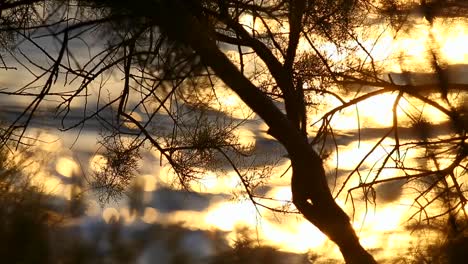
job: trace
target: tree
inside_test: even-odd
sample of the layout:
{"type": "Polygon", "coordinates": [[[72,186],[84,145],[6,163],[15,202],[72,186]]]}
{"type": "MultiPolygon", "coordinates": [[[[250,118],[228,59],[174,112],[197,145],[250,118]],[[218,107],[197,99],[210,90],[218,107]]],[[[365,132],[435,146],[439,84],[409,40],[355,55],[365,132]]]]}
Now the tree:
{"type": "MultiPolygon", "coordinates": [[[[210,101],[215,100],[221,82],[237,94],[246,105],[266,123],[269,134],[283,146],[290,160],[292,201],[299,212],[338,245],[347,263],[375,263],[374,258],[361,246],[348,216],[333,199],[347,186],[348,179],[359,178],[360,183],[349,190],[362,190],[365,198],[372,201],[376,185],[401,180],[410,183],[427,179],[416,202],[441,190],[444,194],[457,197],[448,212],[462,211],[465,204],[464,189],[457,178],[466,172],[467,136],[466,109],[452,103],[451,99],[456,93],[466,96],[467,85],[451,83],[445,67],[436,51],[431,52],[434,83],[416,84],[408,71],[402,81],[394,81],[392,75],[384,71],[385,65],[372,57],[371,48],[364,46],[365,37],[376,38],[362,33],[376,22],[367,18],[379,13],[398,26],[407,25],[401,15],[407,14],[408,7],[388,1],[375,5],[367,1],[308,1],[302,0],[280,1],[223,1],[141,0],[132,2],[99,0],[67,1],[24,1],[2,2],[2,39],[25,41],[43,54],[48,63],[39,63],[37,59],[7,45],[5,49],[18,61],[26,60],[35,79],[20,89],[6,90],[1,94],[32,98],[21,113],[2,134],[2,143],[13,140],[20,144],[29,125],[47,99],[59,100],[54,112],[62,119],[62,130],[77,128],[96,118],[108,132],[102,139],[107,164],[96,177],[95,187],[105,189],[107,194],[120,193],[130,184],[140,148],[148,145],[156,149],[175,171],[181,185],[189,189],[190,180],[196,180],[205,167],[221,157],[237,172],[245,189],[245,194],[256,206],[263,206],[254,192],[255,180],[240,169],[233,155],[248,156],[250,150],[238,145],[232,133],[237,123],[221,123],[194,113],[206,113],[211,108],[210,101]],[[384,133],[372,151],[387,138],[394,140],[394,146],[380,164],[371,180],[365,180],[358,173],[367,155],[345,179],[339,192],[332,195],[323,163],[323,146],[335,137],[331,121],[337,112],[378,95],[396,93],[393,110],[393,126],[384,133]],[[434,139],[430,136],[431,124],[421,117],[412,123],[423,133],[418,141],[400,139],[399,102],[406,96],[420,101],[447,115],[451,138],[434,139]],[[342,103],[316,119],[312,113],[316,106],[313,99],[323,94],[334,96],[342,103]],[[426,149],[423,158],[435,165],[428,167],[409,165],[402,154],[413,149],[426,149]],[[106,93],[105,77],[114,74],[123,78],[119,88],[106,93]],[[168,133],[154,131],[155,123],[168,116],[174,128],[168,133]],[[88,46],[90,55],[85,61],[74,54],[74,49],[79,41],[88,46]],[[74,123],[66,118],[75,110],[74,104],[82,104],[83,118],[74,123]],[[378,179],[383,169],[398,169],[402,176],[378,179]],[[91,45],[96,37],[107,40],[104,49],[96,51],[91,45]],[[335,59],[321,47],[329,43],[341,59],[335,59]],[[450,166],[438,166],[441,155],[450,155],[450,166]],[[355,91],[353,99],[343,98],[336,91],[355,91]],[[144,108],[145,119],[135,118],[136,108],[144,108]],[[58,45],[54,50],[49,43],[41,43],[40,37],[46,37],[58,45]],[[321,121],[316,132],[312,126],[312,119],[321,121]],[[56,83],[64,84],[72,90],[58,89],[56,83]],[[98,95],[89,94],[93,85],[97,87],[98,95]],[[90,112],[90,98],[97,106],[90,112]],[[432,97],[439,92],[440,98],[432,97]]],[[[440,196],[421,205],[422,212],[440,196]]],[[[432,24],[434,14],[425,14],[432,24]]]]}

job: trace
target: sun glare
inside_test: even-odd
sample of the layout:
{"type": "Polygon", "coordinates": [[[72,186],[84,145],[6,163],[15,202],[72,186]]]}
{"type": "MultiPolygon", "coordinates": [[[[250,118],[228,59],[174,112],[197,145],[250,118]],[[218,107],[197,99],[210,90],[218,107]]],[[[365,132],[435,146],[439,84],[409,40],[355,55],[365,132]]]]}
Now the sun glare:
{"type": "Polygon", "coordinates": [[[447,60],[447,63],[466,63],[468,60],[468,29],[467,24],[460,23],[448,24],[437,23],[432,31],[440,47],[442,56],[447,60]],[[448,31],[448,26],[450,28],[448,31]]]}
{"type": "Polygon", "coordinates": [[[362,142],[353,141],[347,145],[339,147],[338,155],[331,155],[330,159],[327,161],[327,165],[333,168],[335,168],[338,164],[338,168],[344,170],[352,170],[356,168],[357,164],[367,155],[366,162],[368,164],[373,164],[377,162],[387,155],[386,150],[381,147],[377,147],[372,153],[368,155],[368,154],[376,144],[372,141],[360,141],[362,142]]]}
{"type": "Polygon", "coordinates": [[[296,252],[304,252],[312,248],[320,248],[327,241],[327,237],[311,224],[305,221],[298,222],[293,217],[293,220],[279,224],[274,224],[264,221],[260,226],[262,232],[262,236],[268,241],[272,242],[280,247],[281,249],[296,252]]]}
{"type": "Polygon", "coordinates": [[[272,192],[272,197],[277,200],[282,201],[291,201],[292,199],[291,187],[276,187],[272,192]]]}
{"type": "Polygon", "coordinates": [[[254,207],[251,202],[245,201],[240,201],[238,202],[228,202],[222,203],[209,210],[205,217],[205,222],[210,225],[225,231],[233,230],[238,226],[246,225],[251,227],[256,225],[258,221],[257,217],[257,213],[254,207]]]}
{"type": "Polygon", "coordinates": [[[56,171],[63,176],[68,177],[74,176],[73,175],[74,173],[78,173],[79,171],[79,166],[72,158],[66,157],[61,157],[57,160],[56,165],[56,171]]]}
{"type": "Polygon", "coordinates": [[[359,112],[359,116],[363,123],[362,125],[368,127],[368,126],[377,127],[384,127],[391,126],[393,118],[392,110],[394,102],[397,96],[396,94],[391,94],[388,93],[375,96],[358,104],[357,108],[359,112]]]}
{"type": "Polygon", "coordinates": [[[227,191],[225,190],[233,190],[238,186],[239,182],[239,178],[237,174],[233,171],[222,173],[222,175],[218,175],[214,172],[208,170],[198,181],[198,191],[202,192],[211,193],[222,193],[227,191]]]}
{"type": "MultiPolygon", "coordinates": [[[[368,211],[364,216],[363,214],[364,219],[364,223],[365,227],[371,230],[376,231],[389,231],[398,229],[404,216],[408,209],[406,206],[398,206],[390,205],[383,207],[377,208],[377,211],[368,211]]],[[[363,222],[356,222],[355,225],[360,226],[363,222]]]]}

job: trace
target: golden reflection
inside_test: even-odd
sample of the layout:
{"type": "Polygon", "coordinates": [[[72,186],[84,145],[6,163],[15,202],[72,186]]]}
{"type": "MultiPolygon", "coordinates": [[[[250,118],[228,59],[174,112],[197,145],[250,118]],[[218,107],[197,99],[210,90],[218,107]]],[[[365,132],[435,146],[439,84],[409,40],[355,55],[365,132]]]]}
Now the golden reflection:
{"type": "Polygon", "coordinates": [[[393,119],[393,115],[392,110],[397,94],[390,94],[388,93],[375,96],[358,104],[357,106],[359,113],[358,113],[361,121],[361,125],[365,127],[371,126],[376,127],[382,127],[391,126],[393,119]]]}
{"type": "Polygon", "coordinates": [[[262,237],[271,243],[273,243],[281,248],[282,250],[298,252],[304,252],[312,248],[316,249],[322,247],[327,240],[327,237],[311,224],[304,220],[298,222],[295,220],[286,221],[290,218],[281,220],[286,223],[274,224],[266,221],[262,221],[259,227],[262,232],[262,237]]]}
{"type": "Polygon", "coordinates": [[[464,19],[460,19],[459,23],[451,23],[447,24],[442,21],[438,20],[431,32],[434,36],[440,47],[442,57],[449,63],[453,64],[460,63],[466,63],[468,60],[468,29],[467,25],[468,20],[464,19]]]}
{"type": "Polygon", "coordinates": [[[229,90],[223,89],[218,89],[216,92],[216,100],[211,101],[210,106],[211,107],[217,110],[228,114],[234,118],[243,119],[251,119],[254,117],[250,108],[246,106],[244,102],[239,98],[237,94],[229,90]]]}
{"type": "MultiPolygon", "coordinates": [[[[345,146],[339,146],[339,151],[338,155],[331,155],[327,162],[328,167],[334,168],[338,166],[339,169],[346,170],[354,170],[359,163],[369,152],[375,145],[375,141],[362,141],[360,142],[354,141],[349,144],[345,146]]],[[[388,154],[386,150],[382,147],[377,147],[366,159],[367,163],[372,165],[380,160],[388,154]]],[[[391,144],[394,142],[389,138],[385,143],[391,144]]]]}
{"type": "MultiPolygon", "coordinates": [[[[128,114],[138,122],[141,122],[143,119],[141,115],[135,112],[130,112],[132,113],[126,113],[128,114]]],[[[132,129],[136,129],[139,127],[131,121],[126,121],[124,124],[127,128],[132,129]]]]}
{"type": "Polygon", "coordinates": [[[238,138],[238,142],[236,143],[240,144],[240,147],[246,148],[250,148],[254,146],[256,142],[255,134],[250,130],[244,127],[238,127],[234,132],[238,138]]]}
{"type": "Polygon", "coordinates": [[[125,224],[129,224],[133,223],[136,219],[136,214],[132,214],[129,209],[128,207],[124,207],[119,210],[119,213],[121,218],[125,224]]]}
{"type": "Polygon", "coordinates": [[[139,176],[139,180],[142,180],[143,186],[143,190],[146,192],[151,192],[156,190],[157,188],[157,180],[155,176],[150,174],[147,174],[139,176]]]}
{"type": "Polygon", "coordinates": [[[290,201],[292,198],[291,188],[288,186],[286,187],[280,187],[276,188],[273,195],[274,199],[280,200],[283,201],[290,201]]]}
{"type": "Polygon", "coordinates": [[[89,162],[89,166],[92,171],[95,172],[101,172],[103,168],[107,165],[107,160],[104,156],[100,154],[97,154],[93,156],[89,162]]]}
{"type": "MultiPolygon", "coordinates": [[[[360,34],[367,35],[369,41],[363,40],[361,44],[370,53],[375,61],[382,61],[388,71],[395,72],[411,71],[420,72],[432,72],[431,59],[428,52],[432,49],[440,51],[441,59],[450,64],[465,63],[468,59],[468,34],[467,19],[459,19],[447,24],[444,20],[436,19],[431,27],[429,23],[423,18],[415,18],[411,28],[407,31],[401,31],[395,39],[394,33],[383,25],[373,25],[369,28],[363,28],[360,34]],[[379,37],[379,42],[375,42],[376,37],[379,37]],[[371,31],[375,35],[368,35],[371,31]]],[[[323,49],[334,56],[330,57],[338,61],[344,59],[335,53],[334,48],[324,45],[323,49]]],[[[357,56],[363,58],[367,57],[369,53],[361,51],[357,56]]]]}
{"type": "Polygon", "coordinates": [[[247,201],[241,201],[237,202],[227,202],[217,205],[209,210],[205,217],[204,221],[209,225],[217,228],[224,231],[229,231],[234,230],[235,227],[240,225],[255,226],[258,221],[257,217],[257,213],[254,207],[251,202],[247,201]]]}
{"type": "Polygon", "coordinates": [[[175,211],[168,214],[159,214],[159,221],[165,223],[174,223],[183,224],[183,226],[187,228],[200,229],[211,229],[213,226],[204,221],[207,211],[180,211],[175,211]]]}
{"type": "Polygon", "coordinates": [[[63,176],[67,177],[71,177],[74,173],[78,173],[79,171],[79,166],[72,158],[66,157],[61,157],[57,160],[55,168],[57,172],[63,176]]]}
{"type": "Polygon", "coordinates": [[[205,173],[205,174],[199,182],[200,184],[200,191],[204,192],[208,192],[221,191],[215,187],[219,186],[218,177],[214,172],[209,171],[205,173]]]}
{"type": "Polygon", "coordinates": [[[158,219],[158,213],[155,208],[150,207],[146,207],[144,211],[143,215],[141,218],[142,221],[146,223],[151,224],[155,223],[158,219]]]}
{"type": "Polygon", "coordinates": [[[381,238],[378,236],[381,234],[366,234],[365,236],[361,236],[361,237],[359,240],[361,244],[363,247],[369,249],[374,248],[378,248],[383,245],[382,244],[381,238]]]}
{"type": "Polygon", "coordinates": [[[223,97],[219,98],[221,103],[225,106],[227,107],[231,107],[236,106],[240,103],[240,100],[236,95],[232,94],[233,95],[227,95],[223,97]]]}
{"type": "MultiPolygon", "coordinates": [[[[375,96],[357,104],[356,107],[349,107],[336,114],[333,118],[331,124],[334,130],[356,130],[360,128],[369,127],[377,128],[384,127],[389,127],[393,126],[393,110],[397,94],[393,93],[388,93],[375,96]]],[[[448,120],[448,116],[434,107],[421,102],[418,99],[402,97],[398,102],[398,106],[396,110],[399,125],[410,125],[413,120],[421,116],[430,119],[431,123],[436,124],[441,123],[448,120]]],[[[326,95],[322,101],[329,105],[329,110],[338,107],[342,104],[336,98],[326,95]]]]}
{"type": "Polygon", "coordinates": [[[111,207],[107,207],[109,208],[104,209],[102,213],[102,217],[105,222],[107,223],[111,223],[111,221],[118,221],[120,217],[120,213],[119,212],[116,208],[111,207]]]}
{"type": "Polygon", "coordinates": [[[214,172],[208,170],[199,181],[199,191],[203,192],[212,193],[222,193],[227,191],[225,190],[233,190],[239,185],[240,181],[238,175],[234,171],[230,171],[226,173],[223,173],[223,175],[219,176],[214,172]]]}
{"type": "MultiPolygon", "coordinates": [[[[215,227],[225,231],[231,231],[238,225],[259,226],[265,239],[278,245],[284,250],[305,251],[311,248],[324,248],[328,240],[323,234],[307,221],[284,220],[287,224],[275,225],[265,220],[259,224],[257,212],[251,202],[247,201],[221,203],[213,206],[205,212],[174,212],[166,219],[175,221],[186,220],[189,226],[200,227],[200,222],[208,227],[215,227]]],[[[377,46],[366,46],[375,58],[379,60],[391,55],[402,54],[402,65],[397,61],[391,61],[390,70],[397,72],[404,70],[431,71],[428,56],[430,37],[431,32],[440,47],[442,57],[449,63],[466,63],[468,59],[468,28],[462,23],[449,24],[435,23],[432,29],[421,20],[408,34],[395,39],[388,35],[383,36],[377,46]]],[[[406,206],[379,205],[376,211],[356,212],[361,218],[354,222],[357,231],[361,229],[361,243],[368,248],[378,248],[383,247],[400,248],[401,244],[411,240],[411,236],[402,234],[400,226],[406,219],[410,210],[406,206]],[[386,242],[382,242],[382,235],[395,231],[386,242]]],[[[393,121],[392,110],[397,95],[389,93],[376,96],[357,105],[361,124],[358,124],[356,108],[345,109],[335,116],[332,123],[333,128],[339,130],[354,130],[360,127],[390,127],[393,121]]],[[[327,161],[330,167],[335,167],[338,161],[339,169],[352,170],[374,145],[374,141],[353,142],[340,148],[338,158],[334,155],[327,161]]],[[[437,109],[420,103],[413,99],[401,98],[397,112],[400,123],[412,121],[404,112],[417,116],[422,112],[435,124],[444,121],[448,118],[437,109]]],[[[222,193],[235,188],[239,185],[238,175],[231,171],[220,177],[213,172],[207,172],[200,181],[200,192],[222,193]]],[[[236,94],[221,90],[217,96],[219,100],[211,106],[227,111],[237,118],[245,118],[251,114],[236,94]]],[[[144,191],[149,192],[156,190],[160,179],[162,184],[171,185],[177,177],[168,166],[163,166],[159,178],[149,174],[140,176],[144,181],[144,191]]],[[[46,191],[58,195],[69,195],[68,187],[64,186],[59,179],[39,172],[34,179],[35,183],[44,187],[46,191]]],[[[102,217],[107,224],[113,219],[123,219],[126,224],[135,221],[128,208],[117,209],[110,207],[102,211],[102,217]]],[[[72,176],[79,168],[75,161],[68,157],[60,157],[57,162],[55,168],[57,172],[66,177],[72,176]]],[[[268,195],[280,201],[291,201],[291,187],[281,186],[273,189],[268,195]]],[[[243,147],[255,144],[255,135],[246,128],[239,128],[236,132],[243,147]]],[[[141,221],[151,224],[164,218],[155,208],[145,207],[141,221]]],[[[41,144],[41,148],[54,153],[62,144],[52,135],[42,133],[40,138],[53,144],[41,144]]],[[[99,154],[90,159],[89,166],[93,171],[98,171],[107,164],[106,158],[99,154]]],[[[367,159],[368,165],[377,162],[388,154],[384,148],[378,147],[367,159]]],[[[255,23],[251,15],[242,15],[239,20],[247,27],[262,30],[260,23],[255,23]]],[[[344,55],[338,53],[332,44],[325,44],[321,47],[335,60],[342,60],[344,55]]],[[[86,211],[88,215],[99,215],[99,205],[95,202],[91,202],[86,211]]],[[[334,107],[339,106],[341,102],[330,96],[325,96],[323,101],[334,107]]],[[[408,159],[421,156],[421,150],[413,149],[406,153],[408,159]]],[[[383,179],[395,176],[395,171],[384,170],[379,177],[383,179]]],[[[271,180],[272,184],[289,183],[290,176],[271,180]]],[[[440,168],[444,168],[450,164],[451,160],[447,158],[438,160],[440,168]]],[[[285,163],[277,169],[281,174],[290,163],[285,163]]],[[[136,113],[131,114],[136,120],[141,121],[142,117],[136,113]]],[[[40,171],[39,165],[32,165],[31,170],[40,171]]],[[[349,182],[354,186],[360,182],[355,176],[355,182],[349,182]]],[[[136,128],[135,124],[125,123],[130,128],[136,128]]],[[[383,144],[394,144],[390,139],[383,144]]],[[[415,202],[409,198],[408,203],[415,202]]],[[[265,133],[265,138],[271,138],[265,133]]],[[[159,158],[159,154],[154,155],[159,158]]]]}
{"type": "MultiPolygon", "coordinates": [[[[171,186],[177,183],[178,177],[177,175],[171,167],[167,164],[163,164],[160,168],[160,172],[158,176],[157,177],[156,181],[162,185],[169,186],[171,186]]],[[[155,153],[155,156],[159,154],[155,153]]],[[[160,157],[158,156],[157,156],[158,158],[160,157]]]]}
{"type": "Polygon", "coordinates": [[[57,135],[54,135],[41,130],[31,129],[30,132],[32,134],[32,138],[38,135],[42,143],[39,143],[38,146],[41,150],[43,150],[47,152],[53,153],[59,150],[63,147],[62,142],[57,135]]]}
{"type": "MultiPolygon", "coordinates": [[[[398,108],[398,119],[399,123],[405,123],[409,125],[416,119],[420,118],[425,118],[433,124],[438,124],[446,121],[450,118],[448,116],[436,108],[430,105],[421,102],[416,99],[412,98],[403,98],[399,101],[398,108]]],[[[440,102],[441,105],[445,107],[444,102],[440,102]]]]}
{"type": "Polygon", "coordinates": [[[62,197],[66,199],[70,200],[71,196],[71,186],[69,185],[63,184],[61,180],[57,177],[51,174],[46,171],[44,171],[40,164],[34,163],[33,166],[29,166],[28,169],[32,169],[30,170],[35,172],[34,173],[31,179],[31,185],[36,186],[49,195],[53,195],[62,197]],[[35,166],[36,170],[33,169],[35,166]]]}
{"type": "Polygon", "coordinates": [[[368,211],[364,217],[365,225],[369,229],[380,232],[383,231],[389,231],[398,229],[402,221],[401,221],[403,217],[406,213],[408,209],[406,206],[387,206],[381,205],[374,211],[368,211]]]}
{"type": "Polygon", "coordinates": [[[258,32],[264,32],[266,29],[260,20],[255,19],[255,18],[253,15],[244,13],[239,18],[239,23],[244,26],[245,29],[249,32],[250,32],[253,30],[257,31],[258,32]]]}

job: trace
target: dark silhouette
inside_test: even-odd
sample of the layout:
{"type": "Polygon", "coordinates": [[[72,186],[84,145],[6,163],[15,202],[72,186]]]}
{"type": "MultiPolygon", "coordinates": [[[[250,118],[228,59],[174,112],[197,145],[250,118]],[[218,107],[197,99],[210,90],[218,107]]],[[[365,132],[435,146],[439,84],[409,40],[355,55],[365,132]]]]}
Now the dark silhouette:
{"type": "MultiPolygon", "coordinates": [[[[366,1],[309,1],[301,0],[279,1],[156,0],[116,1],[107,0],[57,1],[3,1],[0,5],[2,24],[0,28],[2,44],[14,59],[2,58],[3,68],[24,67],[34,78],[20,88],[10,88],[0,91],[5,96],[29,98],[20,113],[1,131],[1,144],[23,143],[27,130],[46,102],[55,101],[54,109],[62,130],[80,129],[90,120],[97,120],[104,131],[101,143],[106,162],[97,171],[91,186],[102,191],[104,201],[125,191],[135,177],[140,148],[149,146],[160,153],[161,158],[173,168],[180,186],[190,190],[190,183],[200,178],[207,169],[215,170],[227,164],[237,173],[245,190],[244,194],[256,206],[264,206],[256,188],[268,183],[269,169],[246,165],[254,149],[240,145],[233,131],[244,122],[229,118],[230,114],[209,116],[210,111],[221,111],[220,86],[225,86],[235,93],[268,127],[267,133],[284,147],[284,156],[290,159],[292,202],[300,213],[338,245],[346,263],[375,263],[374,259],[361,245],[348,216],[334,199],[345,189],[350,193],[360,189],[364,200],[374,202],[376,185],[393,181],[420,184],[420,195],[415,200],[422,216],[433,202],[426,198],[439,191],[450,196],[449,212],[454,211],[457,217],[466,204],[465,190],[458,180],[466,170],[467,144],[467,110],[462,100],[458,102],[447,99],[453,94],[466,95],[468,85],[452,82],[436,53],[432,54],[433,77],[439,81],[419,84],[411,80],[411,72],[406,72],[396,81],[371,54],[371,50],[364,45],[361,32],[372,22],[363,19],[380,13],[383,20],[398,18],[398,26],[412,27],[404,17],[411,13],[394,1],[383,1],[382,7],[371,5],[366,1]],[[341,187],[332,193],[323,163],[330,144],[337,146],[332,120],[340,111],[381,94],[397,94],[392,111],[393,122],[374,147],[341,182],[341,187]],[[399,101],[410,98],[436,109],[450,121],[449,139],[421,137],[416,141],[400,139],[399,101]],[[371,179],[364,179],[359,172],[368,156],[388,138],[394,143],[382,163],[376,163],[371,179]],[[316,118],[317,99],[324,95],[333,96],[340,104],[316,118]],[[407,162],[404,153],[416,148],[424,152],[420,158],[434,165],[426,167],[407,162]],[[380,179],[381,172],[386,169],[397,169],[401,176],[380,179]],[[449,166],[440,166],[439,160],[446,155],[450,156],[449,166]],[[335,57],[322,47],[325,42],[336,51],[335,57]],[[75,122],[69,119],[78,109],[82,118],[75,122]],[[351,177],[358,179],[356,187],[347,186],[351,177]],[[116,84],[105,85],[110,76],[120,81],[116,84]],[[443,99],[433,99],[431,90],[439,92],[443,99]],[[340,96],[340,91],[354,93],[354,97],[340,96]],[[32,50],[34,54],[25,54],[24,49],[32,50]],[[73,106],[77,103],[83,106],[79,109],[73,106]],[[317,119],[320,125],[311,127],[317,119]]],[[[437,5],[422,1],[425,18],[431,23],[438,13],[437,5]]],[[[405,113],[415,127],[427,121],[422,109],[417,115],[405,113]]],[[[446,1],[454,4],[454,9],[465,7],[460,1],[446,1]]]]}

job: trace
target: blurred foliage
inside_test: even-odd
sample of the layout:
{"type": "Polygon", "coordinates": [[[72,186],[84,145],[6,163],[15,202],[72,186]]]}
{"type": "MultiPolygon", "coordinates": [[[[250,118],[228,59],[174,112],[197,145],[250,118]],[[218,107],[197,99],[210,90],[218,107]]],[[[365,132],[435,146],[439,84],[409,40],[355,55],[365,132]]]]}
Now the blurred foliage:
{"type": "MultiPolygon", "coordinates": [[[[324,254],[296,254],[284,252],[277,248],[266,245],[256,237],[254,230],[244,227],[239,227],[234,231],[234,239],[230,241],[226,239],[226,233],[214,230],[210,231],[192,230],[185,228],[183,224],[162,225],[158,223],[132,227],[125,224],[119,219],[114,217],[106,223],[100,219],[92,225],[84,214],[70,214],[65,210],[59,210],[50,206],[53,197],[46,194],[39,188],[31,184],[31,179],[35,176],[25,171],[34,158],[34,150],[23,150],[13,155],[10,149],[0,151],[0,254],[3,263],[62,263],[67,264],[90,263],[147,263],[148,259],[162,263],[178,264],[207,263],[215,264],[256,263],[274,264],[289,263],[301,264],[306,263],[329,263],[324,254]],[[202,253],[200,245],[208,242],[208,251],[202,253]],[[189,240],[191,236],[197,239],[189,240]]],[[[440,220],[436,226],[414,227],[416,234],[420,235],[419,244],[414,245],[405,256],[393,263],[425,263],[442,264],[465,263],[468,250],[468,224],[462,220],[450,218],[444,222],[440,220]],[[439,235],[435,238],[425,236],[428,230],[437,229],[439,235]]],[[[142,185],[135,181],[130,197],[136,200],[133,205],[130,198],[130,207],[140,216],[142,208],[138,205],[143,191],[142,185]]],[[[72,208],[73,200],[69,200],[64,208],[72,208]]]]}
{"type": "Polygon", "coordinates": [[[0,255],[3,261],[7,263],[49,263],[49,256],[48,252],[49,242],[48,232],[51,227],[51,218],[45,203],[46,195],[37,187],[32,185],[30,180],[32,176],[24,172],[24,168],[28,166],[32,153],[26,150],[13,152],[9,148],[0,149],[0,255]]]}
{"type": "MultiPolygon", "coordinates": [[[[414,234],[420,238],[412,245],[404,256],[394,261],[394,263],[409,264],[409,263],[442,264],[464,264],[468,258],[468,223],[466,220],[458,221],[453,217],[449,217],[445,221],[431,222],[430,226],[420,226],[415,230],[413,230],[414,234]],[[430,230],[435,230],[435,236],[433,232],[427,232],[430,230]]],[[[414,226],[409,228],[415,228],[414,226]]]]}
{"type": "Polygon", "coordinates": [[[100,145],[104,148],[102,152],[102,157],[94,162],[94,170],[93,181],[91,184],[99,193],[99,200],[103,203],[107,203],[111,199],[118,199],[128,187],[135,177],[138,167],[138,161],[140,160],[140,156],[138,147],[134,146],[131,141],[118,134],[114,134],[109,136],[103,136],[100,145]]]}
{"type": "MultiPolygon", "coordinates": [[[[31,173],[26,169],[31,165],[38,154],[34,149],[22,149],[15,151],[5,148],[0,151],[0,257],[2,263],[32,263],[36,264],[57,263],[69,264],[88,263],[111,263],[115,264],[148,263],[143,256],[148,254],[156,263],[214,263],[287,263],[280,261],[290,253],[283,253],[272,247],[262,246],[252,236],[250,230],[244,228],[236,231],[236,240],[231,248],[225,236],[226,234],[219,231],[204,231],[187,229],[181,224],[166,225],[158,224],[145,224],[139,228],[137,222],[132,229],[115,216],[106,223],[102,219],[95,221],[82,214],[85,204],[78,196],[74,199],[66,200],[62,207],[55,205],[57,197],[49,195],[40,188],[33,184],[36,170],[31,173]],[[209,254],[195,251],[189,247],[200,248],[192,243],[209,243],[209,254]],[[194,233],[197,240],[186,240],[194,233]],[[206,254],[201,259],[197,254],[206,254]]],[[[140,209],[138,204],[143,192],[142,186],[135,182],[130,196],[136,200],[130,199],[130,206],[138,216],[140,209]]],[[[71,183],[78,188],[82,184],[76,180],[71,183]]]]}

